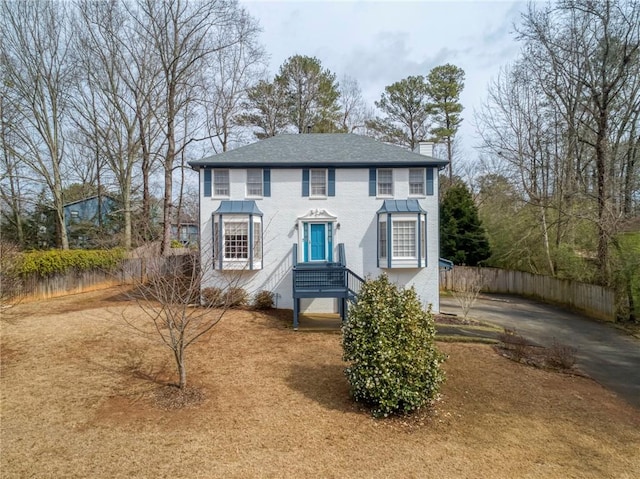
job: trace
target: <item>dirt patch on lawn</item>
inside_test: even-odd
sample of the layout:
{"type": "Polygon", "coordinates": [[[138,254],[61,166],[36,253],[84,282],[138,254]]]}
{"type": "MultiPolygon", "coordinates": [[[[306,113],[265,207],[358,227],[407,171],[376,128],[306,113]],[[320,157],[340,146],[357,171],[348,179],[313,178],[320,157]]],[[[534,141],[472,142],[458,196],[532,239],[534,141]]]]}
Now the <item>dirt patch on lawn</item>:
{"type": "Polygon", "coordinates": [[[144,328],[144,316],[127,302],[109,299],[114,293],[90,294],[83,309],[81,296],[43,303],[15,321],[1,323],[0,352],[3,357],[1,399],[2,477],[77,477],[427,477],[450,478],[479,477],[503,478],[524,477],[640,477],[640,412],[589,379],[535,369],[503,358],[487,345],[438,343],[448,357],[445,367],[448,378],[439,401],[413,417],[376,420],[349,398],[339,335],[294,332],[288,327],[289,313],[230,312],[207,337],[187,351],[188,383],[202,395],[193,407],[167,410],[158,407],[158,399],[176,379],[170,353],[151,337],[140,336],[122,324],[122,315],[144,328]]]}

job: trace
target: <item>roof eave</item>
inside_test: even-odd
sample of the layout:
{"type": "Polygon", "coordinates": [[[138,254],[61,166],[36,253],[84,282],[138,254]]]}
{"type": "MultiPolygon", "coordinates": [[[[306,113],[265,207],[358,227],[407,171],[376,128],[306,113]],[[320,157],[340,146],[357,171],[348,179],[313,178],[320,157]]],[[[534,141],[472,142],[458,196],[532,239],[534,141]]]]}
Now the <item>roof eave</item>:
{"type": "Polygon", "coordinates": [[[360,162],[318,162],[314,163],[308,162],[285,162],[281,163],[261,162],[240,162],[236,161],[220,162],[206,161],[208,162],[196,161],[188,162],[189,166],[196,171],[202,168],[228,168],[232,169],[249,168],[270,168],[275,169],[298,168],[325,168],[329,167],[344,168],[369,168],[374,167],[378,168],[407,167],[437,167],[442,168],[447,166],[449,162],[445,160],[428,160],[424,161],[379,162],[364,163],[360,162]]]}

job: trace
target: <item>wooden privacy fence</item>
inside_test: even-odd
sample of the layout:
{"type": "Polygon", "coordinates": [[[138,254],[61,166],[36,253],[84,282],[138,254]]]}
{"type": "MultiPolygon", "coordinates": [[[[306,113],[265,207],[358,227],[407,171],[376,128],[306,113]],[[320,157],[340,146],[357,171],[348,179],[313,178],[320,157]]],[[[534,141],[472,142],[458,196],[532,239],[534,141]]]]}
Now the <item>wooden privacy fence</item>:
{"type": "Polygon", "coordinates": [[[118,268],[112,271],[95,270],[81,271],[71,271],[64,274],[60,274],[44,277],[33,275],[23,279],[20,292],[20,296],[27,300],[45,299],[72,294],[99,290],[121,285],[136,284],[144,281],[152,271],[173,272],[180,270],[183,274],[189,274],[191,267],[190,260],[194,258],[188,254],[163,257],[144,257],[124,259],[118,268]]]}
{"type": "Polygon", "coordinates": [[[517,271],[492,268],[482,268],[459,266],[455,266],[452,270],[440,272],[440,287],[446,290],[461,291],[475,283],[479,283],[482,292],[512,294],[520,295],[538,299],[542,301],[567,307],[585,314],[591,317],[608,321],[616,321],[615,294],[613,290],[600,286],[517,271]]]}

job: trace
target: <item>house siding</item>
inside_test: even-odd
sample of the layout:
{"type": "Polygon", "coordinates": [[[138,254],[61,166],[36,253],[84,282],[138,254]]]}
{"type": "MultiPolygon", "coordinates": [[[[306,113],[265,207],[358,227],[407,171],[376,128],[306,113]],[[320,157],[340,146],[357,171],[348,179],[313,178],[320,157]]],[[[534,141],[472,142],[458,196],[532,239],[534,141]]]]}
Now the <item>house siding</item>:
{"type": "MultiPolygon", "coordinates": [[[[427,266],[422,268],[384,269],[378,267],[377,252],[377,212],[385,199],[369,195],[370,185],[370,172],[368,168],[335,168],[335,195],[324,198],[304,197],[302,193],[302,168],[271,168],[270,173],[270,195],[262,198],[252,198],[263,213],[264,242],[263,269],[256,271],[214,271],[205,279],[203,287],[219,285],[221,277],[236,278],[241,275],[240,285],[252,294],[264,289],[276,293],[277,308],[293,308],[292,287],[292,247],[294,243],[302,244],[302,228],[296,228],[298,218],[309,214],[310,210],[324,210],[335,217],[341,227],[333,229],[333,257],[337,258],[337,245],[344,242],[348,269],[363,277],[374,277],[385,272],[391,280],[401,285],[414,286],[425,304],[432,304],[434,312],[439,310],[439,263],[437,174],[434,174],[434,195],[417,198],[422,208],[427,211],[427,266]]],[[[212,263],[212,214],[220,205],[222,199],[246,200],[246,169],[230,169],[230,194],[229,198],[201,197],[201,236],[202,259],[207,265],[212,263]]],[[[393,168],[394,198],[405,199],[409,197],[409,168],[393,168]]],[[[301,312],[327,311],[327,307],[337,312],[336,300],[303,300],[301,312]]],[[[205,190],[205,176],[201,168],[200,173],[201,191],[205,190]]]]}

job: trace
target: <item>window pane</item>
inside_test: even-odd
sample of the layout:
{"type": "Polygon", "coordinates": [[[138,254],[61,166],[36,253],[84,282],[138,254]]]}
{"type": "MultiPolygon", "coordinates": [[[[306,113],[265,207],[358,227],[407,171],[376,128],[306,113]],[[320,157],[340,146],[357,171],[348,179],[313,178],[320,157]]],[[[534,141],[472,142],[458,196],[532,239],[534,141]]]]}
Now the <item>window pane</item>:
{"type": "Polygon", "coordinates": [[[416,221],[393,221],[393,257],[416,257],[416,221]]]}
{"type": "Polygon", "coordinates": [[[423,169],[410,169],[409,174],[409,193],[412,195],[424,195],[424,185],[425,173],[423,169]]]}
{"type": "Polygon", "coordinates": [[[387,222],[379,222],[379,233],[378,231],[379,238],[379,254],[380,258],[387,258],[387,222]]]}
{"type": "Polygon", "coordinates": [[[422,258],[426,258],[426,217],[422,219],[422,224],[421,222],[422,227],[421,229],[422,233],[421,242],[421,252],[422,258]]]}
{"type": "Polygon", "coordinates": [[[224,244],[225,254],[225,259],[248,259],[248,223],[229,223],[225,222],[224,244]]]}
{"type": "Polygon", "coordinates": [[[258,261],[262,260],[262,230],[260,222],[254,222],[253,228],[254,246],[254,254],[253,252],[254,261],[258,261]]]}
{"type": "Polygon", "coordinates": [[[229,196],[229,170],[214,170],[214,196],[229,196]]]}
{"type": "Polygon", "coordinates": [[[377,171],[378,185],[378,195],[383,196],[393,196],[393,179],[392,170],[388,169],[383,169],[377,171]]]}
{"type": "Polygon", "coordinates": [[[263,196],[263,191],[262,170],[258,169],[251,169],[247,171],[247,196],[263,196]]]}
{"type": "Polygon", "coordinates": [[[219,222],[215,221],[213,227],[213,250],[214,268],[220,256],[220,251],[218,251],[219,245],[219,222]]]}
{"type": "Polygon", "coordinates": [[[311,178],[311,196],[326,196],[326,170],[310,170],[311,178]]]}

